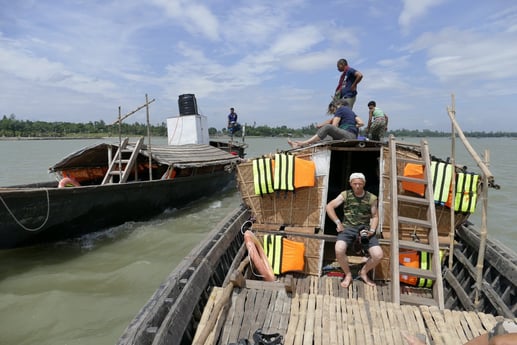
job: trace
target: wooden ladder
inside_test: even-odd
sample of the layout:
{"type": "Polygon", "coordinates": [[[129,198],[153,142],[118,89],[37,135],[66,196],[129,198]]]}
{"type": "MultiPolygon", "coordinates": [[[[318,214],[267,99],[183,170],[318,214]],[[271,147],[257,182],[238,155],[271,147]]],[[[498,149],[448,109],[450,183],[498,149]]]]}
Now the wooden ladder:
{"type": "Polygon", "coordinates": [[[142,137],[135,143],[130,143],[129,138],[125,138],[122,142],[113,158],[109,163],[109,167],[103,180],[102,185],[109,183],[114,183],[113,176],[120,176],[118,183],[126,183],[130,173],[137,159],[139,153],[143,144],[144,137],[142,137]]]}
{"type": "Polygon", "coordinates": [[[420,144],[412,144],[396,142],[393,136],[390,136],[389,144],[391,168],[390,173],[390,190],[392,207],[391,224],[391,271],[392,301],[397,304],[403,303],[410,304],[422,304],[435,306],[444,310],[444,297],[439,244],[435,205],[434,201],[430,157],[427,141],[422,140],[420,144]],[[400,293],[400,274],[414,276],[425,279],[430,279],[434,280],[432,298],[400,293]],[[399,249],[405,249],[432,254],[430,268],[426,269],[408,267],[399,265],[399,249]],[[420,243],[419,241],[399,240],[399,224],[404,224],[421,228],[428,229],[428,244],[420,243]],[[414,205],[418,207],[427,207],[426,219],[416,219],[399,215],[399,201],[403,201],[405,205],[414,205]],[[401,195],[400,186],[403,181],[424,185],[425,192],[424,197],[401,195]],[[406,163],[418,164],[424,166],[423,178],[405,177],[396,167],[404,167],[406,163]],[[416,151],[420,151],[420,158],[409,158],[398,155],[396,150],[400,146],[411,147],[416,151]]]}

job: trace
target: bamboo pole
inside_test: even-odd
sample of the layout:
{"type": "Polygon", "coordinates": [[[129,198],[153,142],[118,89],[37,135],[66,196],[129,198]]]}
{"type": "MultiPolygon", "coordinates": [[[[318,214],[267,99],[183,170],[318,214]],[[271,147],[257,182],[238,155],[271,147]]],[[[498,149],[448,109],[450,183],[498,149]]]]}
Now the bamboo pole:
{"type": "MultiPolygon", "coordinates": [[[[455,228],[455,199],[456,187],[455,164],[455,145],[456,133],[455,129],[454,124],[451,123],[451,165],[452,169],[451,190],[452,194],[450,210],[450,232],[449,236],[450,242],[448,267],[452,271],[453,261],[454,246],[455,228]]],[[[455,111],[455,98],[454,94],[451,96],[452,100],[452,115],[455,119],[456,114],[455,111]]]]}
{"type": "Polygon", "coordinates": [[[151,143],[150,122],[150,116],[149,105],[150,103],[148,99],[148,95],[147,94],[145,95],[146,101],[146,108],[147,128],[148,144],[148,148],[149,168],[149,180],[153,180],[152,171],[152,154],[151,143]]]}
{"type": "MultiPolygon", "coordinates": [[[[480,237],[480,243],[479,247],[477,264],[476,281],[475,298],[474,304],[477,310],[479,307],[479,297],[482,286],[484,258],[485,254],[487,238],[487,228],[488,194],[488,177],[485,175],[483,175],[483,194],[482,192],[483,204],[480,237]]],[[[488,150],[485,150],[485,161],[488,165],[489,154],[488,150]]]]}
{"type": "MultiPolygon", "coordinates": [[[[223,308],[230,300],[231,295],[233,291],[234,283],[230,281],[226,286],[224,286],[219,300],[215,302],[214,306],[211,312],[211,316],[203,329],[197,329],[196,333],[193,340],[193,345],[203,345],[209,336],[213,329],[218,319],[223,308]]],[[[242,274],[247,266],[250,262],[249,256],[242,261],[236,271],[242,274]]]]}
{"type": "Polygon", "coordinates": [[[494,184],[494,177],[488,168],[483,162],[479,156],[472,147],[465,136],[463,132],[459,126],[455,118],[455,115],[449,106],[448,109],[448,114],[455,129],[458,134],[458,136],[461,140],[468,152],[476,162],[478,166],[481,170],[484,176],[485,174],[490,185],[494,184]]]}
{"type": "MultiPolygon", "coordinates": [[[[483,200],[482,221],[480,239],[476,269],[475,298],[474,302],[476,309],[479,307],[479,297],[482,285],[483,275],[483,266],[486,247],[487,233],[487,219],[488,197],[488,186],[495,186],[493,174],[489,170],[487,165],[479,156],[472,147],[466,138],[463,132],[456,121],[454,111],[448,106],[448,114],[451,120],[453,127],[458,134],[468,152],[476,162],[478,167],[481,169],[483,181],[483,191],[482,196],[483,200]]],[[[488,153],[485,152],[485,158],[488,159],[488,153]]],[[[454,200],[454,194],[452,199],[454,200]]]]}

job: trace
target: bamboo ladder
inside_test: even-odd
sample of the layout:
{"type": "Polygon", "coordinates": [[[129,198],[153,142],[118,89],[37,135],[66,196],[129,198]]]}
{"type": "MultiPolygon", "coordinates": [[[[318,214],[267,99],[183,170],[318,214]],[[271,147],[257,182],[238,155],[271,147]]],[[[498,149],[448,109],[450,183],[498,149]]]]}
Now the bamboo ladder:
{"type": "Polygon", "coordinates": [[[412,144],[397,142],[394,137],[390,136],[389,144],[390,156],[390,182],[391,208],[392,212],[390,228],[391,236],[391,269],[392,301],[397,304],[403,303],[410,304],[422,304],[435,306],[444,310],[444,297],[439,248],[437,223],[433,192],[431,170],[430,156],[427,141],[422,140],[420,144],[412,144]],[[434,280],[432,298],[400,293],[400,273],[422,278],[434,280]],[[408,249],[432,254],[431,267],[427,270],[403,266],[399,266],[399,249],[408,249]],[[399,240],[399,224],[407,224],[428,229],[428,244],[413,241],[399,240]],[[409,205],[422,206],[427,206],[427,216],[425,220],[399,216],[399,200],[409,205]],[[397,171],[398,162],[405,163],[419,164],[424,166],[424,174],[423,178],[406,177],[397,171]],[[403,181],[425,185],[425,193],[423,198],[404,195],[400,194],[400,184],[403,181]],[[420,152],[420,159],[408,158],[397,155],[397,150],[399,146],[411,147],[420,152]]]}
{"type": "Polygon", "coordinates": [[[128,138],[126,137],[119,146],[119,147],[115,155],[109,164],[109,167],[103,180],[102,185],[109,183],[114,183],[113,176],[119,176],[119,183],[126,183],[130,173],[134,166],[143,144],[144,137],[139,138],[136,143],[130,143],[128,138]]]}

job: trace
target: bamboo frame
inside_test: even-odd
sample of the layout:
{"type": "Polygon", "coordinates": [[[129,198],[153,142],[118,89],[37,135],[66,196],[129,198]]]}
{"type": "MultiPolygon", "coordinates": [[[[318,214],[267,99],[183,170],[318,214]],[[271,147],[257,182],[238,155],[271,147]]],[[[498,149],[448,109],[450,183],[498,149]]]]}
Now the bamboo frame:
{"type": "MultiPolygon", "coordinates": [[[[487,220],[488,198],[488,187],[491,185],[495,185],[493,176],[488,167],[488,162],[484,163],[469,143],[462,130],[456,120],[454,105],[454,95],[452,95],[452,108],[447,106],[447,111],[450,118],[453,130],[452,135],[453,135],[452,142],[454,146],[455,133],[456,131],[467,151],[476,162],[477,166],[481,169],[483,180],[483,191],[482,195],[483,199],[482,222],[480,232],[480,243],[476,267],[477,271],[476,272],[475,295],[474,304],[477,310],[479,307],[479,296],[482,290],[484,257],[487,244],[487,220]]],[[[454,196],[452,199],[451,212],[454,215],[454,196]]],[[[488,159],[488,151],[485,151],[485,159],[488,159]]],[[[452,158],[454,163],[454,155],[452,158]]],[[[453,242],[451,240],[451,248],[453,242]]],[[[452,236],[455,235],[453,231],[452,236]]],[[[451,227],[453,226],[451,222],[451,227]]]]}

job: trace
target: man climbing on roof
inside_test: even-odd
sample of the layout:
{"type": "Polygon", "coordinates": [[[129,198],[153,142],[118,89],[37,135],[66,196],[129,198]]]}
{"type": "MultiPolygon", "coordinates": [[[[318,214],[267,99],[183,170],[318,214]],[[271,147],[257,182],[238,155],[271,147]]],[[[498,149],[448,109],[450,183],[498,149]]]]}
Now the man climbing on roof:
{"type": "Polygon", "coordinates": [[[364,190],[366,180],[364,174],[356,172],[350,175],[349,182],[352,190],[346,190],[342,192],[334,199],[327,204],[326,209],[327,214],[336,224],[338,234],[335,246],[336,258],[342,269],[345,275],[341,285],[344,289],[348,287],[352,281],[352,276],[347,258],[346,251],[359,239],[369,253],[369,257],[359,273],[359,277],[368,285],[375,286],[375,284],[368,276],[368,272],[374,268],[381,260],[383,256],[383,251],[376,236],[376,229],[379,221],[378,217],[377,200],[377,196],[369,192],[364,190]],[[339,218],[334,210],[341,205],[343,205],[344,215],[342,222],[339,218]]]}

